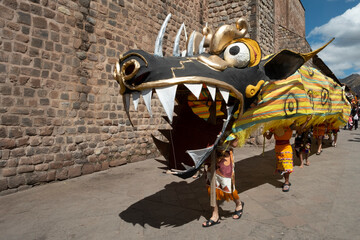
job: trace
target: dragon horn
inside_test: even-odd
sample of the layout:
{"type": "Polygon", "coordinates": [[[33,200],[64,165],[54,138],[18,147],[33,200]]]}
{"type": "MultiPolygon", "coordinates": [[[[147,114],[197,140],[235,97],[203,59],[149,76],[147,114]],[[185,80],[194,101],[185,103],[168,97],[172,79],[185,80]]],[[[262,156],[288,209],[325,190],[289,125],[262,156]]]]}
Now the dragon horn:
{"type": "Polygon", "coordinates": [[[330,41],[321,47],[317,49],[314,51],[307,53],[300,53],[300,54],[305,61],[305,62],[312,58],[321,51],[335,39],[336,38],[332,38],[330,41]]]}

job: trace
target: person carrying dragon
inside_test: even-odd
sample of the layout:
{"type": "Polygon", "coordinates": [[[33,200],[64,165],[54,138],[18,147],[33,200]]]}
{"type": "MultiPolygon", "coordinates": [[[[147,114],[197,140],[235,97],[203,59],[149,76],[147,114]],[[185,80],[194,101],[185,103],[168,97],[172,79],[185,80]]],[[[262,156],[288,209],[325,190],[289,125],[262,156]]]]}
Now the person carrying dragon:
{"type": "Polygon", "coordinates": [[[294,128],[294,124],[288,126],[281,126],[275,129],[270,129],[270,131],[265,132],[263,136],[270,140],[273,135],[276,141],[275,146],[275,151],[277,160],[276,165],[276,172],[277,172],[284,176],[284,182],[282,188],[282,192],[289,192],[291,184],[289,180],[290,175],[293,171],[293,152],[292,147],[290,143],[290,139],[292,136],[292,132],[294,128]]]}

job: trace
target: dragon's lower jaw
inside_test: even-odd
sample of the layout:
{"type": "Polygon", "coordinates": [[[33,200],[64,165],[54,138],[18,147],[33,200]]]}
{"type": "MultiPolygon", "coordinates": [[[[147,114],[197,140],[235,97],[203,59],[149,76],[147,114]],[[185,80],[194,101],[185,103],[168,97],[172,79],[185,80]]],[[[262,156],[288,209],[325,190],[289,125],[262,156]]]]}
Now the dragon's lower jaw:
{"type": "MultiPolygon", "coordinates": [[[[154,93],[156,93],[167,115],[167,119],[171,126],[171,129],[160,129],[159,131],[163,134],[167,141],[165,142],[153,137],[154,142],[161,153],[167,161],[168,168],[174,173],[184,178],[192,176],[210,154],[224,133],[232,116],[232,108],[228,107],[235,105],[240,106],[240,101],[230,96],[230,92],[224,88],[218,89],[201,84],[186,84],[173,85],[155,88],[154,93]]],[[[141,94],[150,115],[152,115],[151,104],[153,89],[146,89],[141,92],[132,92],[132,97],[135,111],[137,108],[138,102],[141,94]]],[[[129,112],[130,100],[130,94],[124,94],[124,102],[126,111],[129,112]]]]}

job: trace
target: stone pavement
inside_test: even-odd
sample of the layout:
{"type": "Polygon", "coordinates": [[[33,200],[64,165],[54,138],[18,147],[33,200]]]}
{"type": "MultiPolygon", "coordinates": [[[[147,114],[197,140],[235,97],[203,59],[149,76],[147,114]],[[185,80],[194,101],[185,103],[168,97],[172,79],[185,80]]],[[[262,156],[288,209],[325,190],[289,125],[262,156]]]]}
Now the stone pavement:
{"type": "Polygon", "coordinates": [[[99,239],[103,240],[114,239],[322,239],[330,240],[339,239],[359,239],[360,233],[360,164],[360,130],[355,131],[341,130],[337,148],[327,147],[320,156],[310,156],[311,166],[299,169],[299,162],[295,160],[295,170],[290,179],[292,184],[290,192],[284,194],[281,190],[282,181],[277,175],[273,175],[275,157],[272,144],[267,146],[264,156],[262,156],[262,148],[247,146],[235,151],[236,163],[237,186],[241,200],[245,202],[244,215],[240,220],[231,220],[231,213],[234,209],[233,202],[226,202],[221,205],[222,223],[210,228],[202,228],[201,224],[210,214],[209,199],[204,184],[204,178],[185,180],[163,173],[162,166],[158,161],[151,159],[77,178],[36,187],[9,195],[0,197],[0,239],[8,240],[15,239],[99,239]]]}

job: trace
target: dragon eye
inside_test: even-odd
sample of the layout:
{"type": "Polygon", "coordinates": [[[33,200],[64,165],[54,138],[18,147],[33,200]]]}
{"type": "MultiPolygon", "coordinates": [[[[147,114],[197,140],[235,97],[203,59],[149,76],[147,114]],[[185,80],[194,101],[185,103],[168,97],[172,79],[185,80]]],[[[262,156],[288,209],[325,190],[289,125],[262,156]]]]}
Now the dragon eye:
{"type": "Polygon", "coordinates": [[[235,67],[240,68],[248,66],[248,65],[250,61],[250,52],[248,48],[244,43],[238,42],[236,43],[231,44],[225,49],[224,53],[224,57],[225,61],[235,67]]]}

